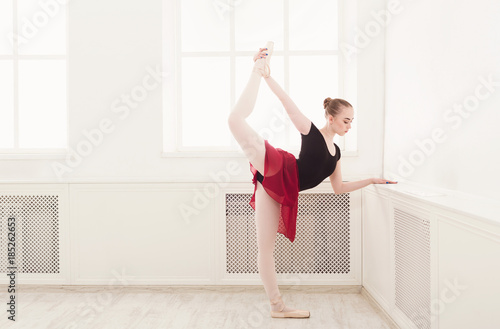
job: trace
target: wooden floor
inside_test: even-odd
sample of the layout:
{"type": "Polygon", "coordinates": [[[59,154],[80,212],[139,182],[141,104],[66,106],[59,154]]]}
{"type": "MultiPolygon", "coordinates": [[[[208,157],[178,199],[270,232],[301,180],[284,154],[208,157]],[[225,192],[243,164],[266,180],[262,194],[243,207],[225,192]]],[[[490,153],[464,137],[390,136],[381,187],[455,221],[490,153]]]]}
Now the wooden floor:
{"type": "Polygon", "coordinates": [[[300,286],[280,286],[280,291],[286,304],[292,307],[309,310],[311,315],[309,319],[275,319],[270,317],[270,309],[263,287],[253,286],[132,286],[120,287],[85,286],[18,286],[16,323],[7,319],[7,287],[2,284],[0,293],[1,311],[0,328],[59,329],[76,329],[91,328],[108,329],[115,328],[119,329],[186,328],[214,329],[259,328],[314,328],[393,329],[397,328],[370,299],[360,293],[362,287],[300,286]]]}

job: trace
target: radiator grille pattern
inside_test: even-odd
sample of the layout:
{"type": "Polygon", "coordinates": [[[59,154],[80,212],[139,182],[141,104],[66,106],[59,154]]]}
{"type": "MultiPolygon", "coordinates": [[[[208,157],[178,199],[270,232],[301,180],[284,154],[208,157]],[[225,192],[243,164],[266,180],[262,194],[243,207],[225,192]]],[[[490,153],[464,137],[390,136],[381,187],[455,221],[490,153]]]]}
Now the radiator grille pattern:
{"type": "Polygon", "coordinates": [[[430,269],[430,224],[429,220],[420,218],[399,209],[395,209],[395,225],[394,229],[395,239],[395,305],[412,321],[416,328],[423,329],[430,329],[431,325],[431,314],[430,309],[431,303],[430,290],[431,292],[430,280],[431,276],[430,269]]]}
{"type": "MultiPolygon", "coordinates": [[[[350,270],[350,220],[349,193],[337,195],[330,193],[308,193],[299,195],[296,234],[293,244],[281,234],[277,234],[275,253],[276,273],[347,274],[350,270]]],[[[258,273],[257,258],[257,246],[255,222],[255,212],[249,204],[252,194],[226,194],[226,273],[258,273]]]]}
{"type": "Polygon", "coordinates": [[[15,242],[16,264],[18,273],[59,273],[59,217],[58,196],[36,195],[0,195],[0,272],[7,273],[7,256],[8,234],[8,218],[15,218],[15,242]]]}

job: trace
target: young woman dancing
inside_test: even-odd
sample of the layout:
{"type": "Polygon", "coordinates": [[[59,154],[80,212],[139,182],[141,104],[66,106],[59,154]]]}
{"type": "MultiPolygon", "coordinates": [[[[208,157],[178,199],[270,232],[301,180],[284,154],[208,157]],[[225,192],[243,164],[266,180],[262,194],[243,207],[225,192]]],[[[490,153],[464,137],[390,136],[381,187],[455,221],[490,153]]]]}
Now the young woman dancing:
{"type": "Polygon", "coordinates": [[[258,267],[260,276],[271,305],[271,316],[281,318],[306,318],[310,316],[309,311],[299,310],[286,306],[281,297],[277,283],[273,253],[277,233],[281,233],[293,243],[295,236],[298,196],[299,192],[316,186],[329,176],[335,194],[350,192],[364,187],[370,184],[383,184],[396,182],[375,178],[352,182],[342,182],[340,159],[340,148],[332,141],[336,134],[343,136],[350,130],[353,117],[353,107],[346,100],[326,98],[324,104],[326,123],[320,130],[302,113],[288,95],[270,75],[270,60],[273,49],[273,43],[269,41],[265,48],[260,48],[254,57],[255,64],[246,87],[229,115],[228,122],[231,131],[250,163],[250,169],[253,175],[254,193],[250,202],[255,211],[258,251],[258,267]],[[254,108],[262,76],[280,100],[294,125],[301,135],[301,149],[297,160],[293,154],[272,146],[247,124],[246,119],[254,108]]]}

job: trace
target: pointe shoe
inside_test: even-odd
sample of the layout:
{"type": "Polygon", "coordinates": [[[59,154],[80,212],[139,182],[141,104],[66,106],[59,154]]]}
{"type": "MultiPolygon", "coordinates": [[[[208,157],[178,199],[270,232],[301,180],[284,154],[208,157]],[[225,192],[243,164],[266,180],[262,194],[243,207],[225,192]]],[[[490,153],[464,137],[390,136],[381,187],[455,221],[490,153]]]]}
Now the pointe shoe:
{"type": "Polygon", "coordinates": [[[268,54],[265,59],[266,64],[265,73],[264,77],[266,78],[270,76],[270,62],[271,56],[273,52],[274,47],[274,43],[273,41],[269,41],[266,43],[267,53],[268,54]]]}
{"type": "Polygon", "coordinates": [[[271,316],[274,318],[309,318],[310,316],[310,312],[308,311],[300,310],[296,310],[285,312],[283,312],[284,307],[285,309],[285,304],[280,296],[278,299],[271,301],[271,305],[279,305],[279,311],[275,311],[271,310],[271,316]]]}
{"type": "Polygon", "coordinates": [[[266,51],[267,55],[265,59],[260,58],[256,60],[256,65],[255,63],[254,71],[260,73],[263,77],[267,78],[270,77],[270,60],[273,50],[274,46],[274,42],[270,41],[269,40],[266,44],[267,51],[266,49],[266,51]]]}

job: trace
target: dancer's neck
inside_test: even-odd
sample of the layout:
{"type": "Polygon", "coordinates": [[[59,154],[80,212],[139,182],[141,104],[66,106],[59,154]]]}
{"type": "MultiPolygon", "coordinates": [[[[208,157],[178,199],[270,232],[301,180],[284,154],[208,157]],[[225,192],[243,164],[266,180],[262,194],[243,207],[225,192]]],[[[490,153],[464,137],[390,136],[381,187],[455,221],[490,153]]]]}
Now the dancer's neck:
{"type": "Polygon", "coordinates": [[[333,142],[333,140],[336,134],[333,132],[331,132],[327,124],[323,128],[319,129],[322,133],[328,140],[333,142]]]}

